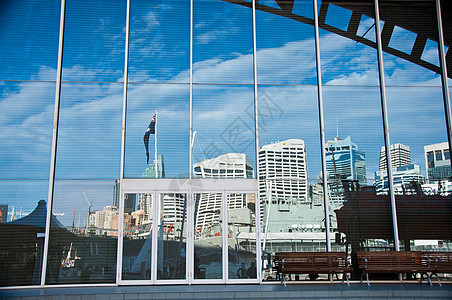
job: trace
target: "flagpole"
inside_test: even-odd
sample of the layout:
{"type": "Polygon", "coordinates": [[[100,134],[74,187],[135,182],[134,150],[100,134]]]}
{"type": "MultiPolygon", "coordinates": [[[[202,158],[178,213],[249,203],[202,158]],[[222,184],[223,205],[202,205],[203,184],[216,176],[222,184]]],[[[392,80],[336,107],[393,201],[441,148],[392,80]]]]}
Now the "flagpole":
{"type": "Polygon", "coordinates": [[[155,141],[155,178],[158,178],[158,168],[157,151],[157,115],[158,111],[156,109],[155,114],[155,135],[154,133],[155,141]]]}

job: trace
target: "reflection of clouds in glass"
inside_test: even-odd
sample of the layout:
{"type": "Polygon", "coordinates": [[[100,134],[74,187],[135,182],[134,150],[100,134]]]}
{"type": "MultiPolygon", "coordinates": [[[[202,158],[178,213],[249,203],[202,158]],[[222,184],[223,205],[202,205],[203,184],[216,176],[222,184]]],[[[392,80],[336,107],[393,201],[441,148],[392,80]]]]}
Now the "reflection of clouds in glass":
{"type": "Polygon", "coordinates": [[[335,27],[342,30],[346,31],[353,11],[331,4],[328,6],[327,15],[325,20],[325,24],[335,27]]]}
{"type": "Polygon", "coordinates": [[[55,83],[31,82],[8,82],[1,86],[0,109],[0,123],[2,126],[0,133],[1,144],[0,151],[0,163],[2,170],[2,177],[13,178],[47,178],[49,173],[50,151],[52,135],[51,129],[53,121],[55,83]]]}
{"type": "Polygon", "coordinates": [[[395,26],[389,42],[388,46],[397,50],[410,54],[417,36],[418,35],[414,33],[403,28],[396,26],[395,26]]]}
{"type": "MultiPolygon", "coordinates": [[[[375,29],[375,19],[362,15],[361,18],[358,29],[356,34],[359,36],[363,37],[371,41],[376,42],[375,29]]],[[[385,22],[380,20],[380,25],[381,31],[383,27],[385,22]]]]}
{"type": "Polygon", "coordinates": [[[63,83],[61,89],[59,135],[57,157],[56,178],[119,178],[119,165],[121,137],[122,107],[122,84],[77,84],[63,83]]]}
{"type": "Polygon", "coordinates": [[[204,45],[210,43],[211,41],[223,38],[226,35],[236,33],[239,31],[234,28],[228,28],[230,29],[225,29],[213,30],[201,33],[195,36],[195,43],[204,45]]]}
{"type": "MultiPolygon", "coordinates": [[[[427,39],[421,58],[423,60],[433,64],[437,66],[439,66],[439,58],[438,47],[438,43],[429,39],[427,39]]],[[[447,54],[448,49],[447,45],[445,51],[447,54]]]]}

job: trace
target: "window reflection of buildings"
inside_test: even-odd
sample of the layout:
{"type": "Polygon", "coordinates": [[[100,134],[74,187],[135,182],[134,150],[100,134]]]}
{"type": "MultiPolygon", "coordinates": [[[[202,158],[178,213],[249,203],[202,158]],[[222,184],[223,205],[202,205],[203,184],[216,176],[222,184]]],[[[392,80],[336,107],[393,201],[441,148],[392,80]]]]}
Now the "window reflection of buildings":
{"type": "Polygon", "coordinates": [[[426,163],[427,177],[430,183],[432,183],[437,180],[445,179],[449,179],[452,175],[451,163],[450,158],[449,146],[447,142],[442,142],[444,143],[440,143],[429,145],[424,146],[425,158],[426,163]]]}
{"type": "Polygon", "coordinates": [[[325,148],[326,162],[326,166],[328,174],[327,178],[329,190],[329,200],[331,205],[336,206],[340,206],[344,201],[344,192],[341,180],[343,179],[354,180],[358,180],[361,185],[367,185],[366,178],[365,153],[358,150],[358,146],[352,142],[350,136],[349,136],[343,140],[337,137],[327,142],[325,148]]]}
{"type": "MultiPolygon", "coordinates": [[[[200,161],[193,166],[194,174],[195,178],[254,178],[253,162],[244,153],[227,153],[215,158],[200,161]]],[[[202,193],[195,196],[195,238],[199,239],[208,236],[214,236],[221,231],[219,226],[221,219],[221,213],[222,193],[202,193]]],[[[247,198],[246,194],[227,194],[227,208],[230,210],[245,208],[251,199],[247,198]]]]}

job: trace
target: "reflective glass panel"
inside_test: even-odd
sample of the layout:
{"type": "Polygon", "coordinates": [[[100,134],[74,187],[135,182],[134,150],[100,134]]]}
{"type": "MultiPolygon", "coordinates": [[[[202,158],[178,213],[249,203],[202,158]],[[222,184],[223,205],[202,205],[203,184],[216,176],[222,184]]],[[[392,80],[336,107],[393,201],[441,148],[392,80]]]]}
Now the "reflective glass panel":
{"type": "Polygon", "coordinates": [[[157,242],[157,280],[186,279],[186,260],[187,216],[186,212],[187,202],[187,198],[186,194],[169,193],[167,194],[160,194],[160,199],[157,242]]]}
{"type": "Polygon", "coordinates": [[[190,1],[177,0],[169,1],[160,0],[156,1],[145,1],[131,0],[129,67],[129,82],[189,82],[189,41],[190,35],[189,31],[190,27],[189,21],[190,15],[190,1]]]}
{"type": "MultiPolygon", "coordinates": [[[[451,193],[448,187],[451,183],[450,178],[452,174],[450,159],[445,160],[444,152],[449,150],[445,120],[444,105],[439,71],[422,61],[405,60],[401,57],[385,55],[385,62],[393,68],[385,71],[389,124],[389,130],[391,137],[391,152],[401,153],[405,152],[410,154],[405,160],[394,158],[393,166],[394,188],[398,222],[400,246],[402,251],[427,251],[429,259],[435,259],[436,251],[449,251],[452,232],[447,225],[449,218],[452,199],[451,193]]],[[[398,4],[394,5],[385,1],[379,4],[382,11],[404,12],[403,27],[418,35],[411,52],[411,56],[422,54],[421,58],[427,58],[434,63],[438,58],[437,44],[428,41],[438,41],[435,1],[411,1],[410,6],[398,4]],[[418,15],[423,14],[420,21],[418,15]]],[[[391,40],[404,42],[404,37],[392,34],[391,40]]]]}
{"type": "Polygon", "coordinates": [[[189,154],[189,121],[190,117],[189,98],[189,86],[185,84],[130,84],[128,91],[125,161],[125,177],[132,178],[188,178],[189,154]],[[156,119],[152,122],[154,115],[156,119]],[[156,164],[158,170],[156,174],[156,164]]]}
{"type": "Polygon", "coordinates": [[[151,267],[152,245],[152,236],[153,214],[154,198],[153,194],[142,193],[134,194],[124,194],[124,203],[125,207],[124,214],[124,228],[123,247],[122,270],[122,280],[150,280],[152,276],[151,267]]]}
{"type": "MultiPolygon", "coordinates": [[[[388,111],[392,143],[399,143],[405,146],[405,152],[409,153],[410,157],[400,163],[393,163],[393,170],[399,228],[399,236],[402,250],[445,251],[451,247],[449,240],[452,236],[452,232],[446,224],[448,219],[448,208],[452,202],[450,187],[450,178],[452,174],[450,158],[446,160],[444,154],[449,151],[442,98],[442,89],[438,87],[387,87],[388,111]]],[[[391,151],[403,152],[397,148],[391,151]]]]}
{"type": "Polygon", "coordinates": [[[359,275],[358,262],[355,255],[356,251],[382,251],[393,250],[394,244],[390,202],[387,186],[375,186],[375,180],[380,172],[384,173],[387,168],[384,159],[381,155],[381,148],[384,144],[379,88],[367,86],[361,87],[351,86],[331,87],[324,86],[325,128],[326,141],[325,146],[329,205],[331,230],[332,248],[338,251],[347,251],[354,269],[354,276],[359,275]]]}
{"type": "Polygon", "coordinates": [[[116,272],[118,225],[118,209],[115,205],[115,181],[76,181],[67,180],[55,182],[49,245],[49,251],[47,265],[46,284],[89,283],[114,283],[116,279],[116,272]]]}
{"type": "MultiPolygon", "coordinates": [[[[310,24],[306,24],[310,19],[301,18],[294,20],[290,19],[283,14],[282,16],[273,14],[266,11],[266,7],[259,6],[256,12],[257,52],[257,70],[258,74],[257,79],[259,84],[317,84],[316,73],[314,35],[314,27],[310,24]]],[[[306,0],[296,1],[294,9],[298,7],[301,9],[296,13],[302,16],[312,15],[313,6],[312,1],[306,0]]]]}
{"type": "Polygon", "coordinates": [[[2,196],[0,202],[0,275],[0,286],[39,285],[41,280],[41,273],[47,210],[48,185],[48,181],[44,180],[0,180],[0,193],[2,196]]]}
{"type": "Polygon", "coordinates": [[[91,84],[63,83],[61,89],[60,112],[60,118],[58,132],[57,159],[55,175],[57,179],[113,179],[119,177],[119,172],[121,152],[122,97],[122,84],[91,84]]]}
{"type": "Polygon", "coordinates": [[[252,22],[252,10],[247,7],[218,0],[195,0],[194,5],[193,58],[193,81],[196,83],[253,83],[253,65],[252,22]]]}
{"type": "Polygon", "coordinates": [[[302,17],[296,19],[290,13],[290,4],[281,1],[279,7],[282,11],[276,15],[272,9],[258,8],[264,12],[256,12],[257,40],[258,100],[259,146],[258,162],[259,166],[259,190],[261,210],[260,212],[263,271],[262,277],[264,281],[276,280],[277,276],[273,261],[277,252],[292,252],[325,251],[324,214],[322,206],[323,200],[319,198],[319,207],[313,205],[314,199],[309,192],[314,184],[308,179],[321,177],[319,115],[316,84],[317,80],[315,58],[313,16],[313,1],[296,1],[291,12],[302,17]]]}
{"type": "Polygon", "coordinates": [[[194,279],[223,279],[223,274],[222,249],[223,249],[222,234],[222,193],[196,193],[194,196],[195,213],[194,224],[194,279]]]}
{"type": "Polygon", "coordinates": [[[227,193],[228,225],[228,279],[257,279],[256,256],[256,233],[255,229],[256,219],[255,208],[256,210],[255,194],[250,193],[246,194],[242,193],[227,193]]]}
{"type": "Polygon", "coordinates": [[[2,1],[0,12],[0,43],[2,46],[0,58],[0,79],[17,80],[55,80],[58,50],[60,7],[60,0],[39,1],[27,0],[21,0],[19,1],[2,1]]]}
{"type": "Polygon", "coordinates": [[[193,128],[196,133],[193,144],[194,177],[201,178],[255,178],[255,152],[254,99],[252,86],[238,86],[194,85],[193,90],[193,128]]]}
{"type": "Polygon", "coordinates": [[[0,178],[9,179],[43,179],[49,177],[50,169],[50,158],[52,138],[54,103],[55,83],[31,82],[0,82],[0,125],[2,129],[0,131],[0,167],[2,171],[0,173],[0,178]]]}
{"type": "Polygon", "coordinates": [[[115,82],[123,80],[124,68],[125,35],[126,17],[126,2],[121,0],[101,1],[86,1],[68,0],[66,3],[63,60],[63,66],[62,79],[66,81],[100,81],[115,82]]]}
{"type": "Polygon", "coordinates": [[[441,86],[441,80],[438,65],[438,27],[436,19],[435,5],[434,1],[428,0],[426,1],[408,1],[404,3],[400,2],[384,1],[379,1],[380,17],[385,23],[382,29],[382,42],[384,46],[384,55],[385,81],[387,86],[441,86]]]}

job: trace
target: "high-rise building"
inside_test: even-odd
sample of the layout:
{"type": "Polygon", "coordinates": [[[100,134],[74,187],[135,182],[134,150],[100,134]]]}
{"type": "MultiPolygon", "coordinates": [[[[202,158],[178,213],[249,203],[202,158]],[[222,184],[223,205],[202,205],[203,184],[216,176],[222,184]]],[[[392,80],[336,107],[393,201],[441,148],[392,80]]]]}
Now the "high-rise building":
{"type": "MultiPolygon", "coordinates": [[[[392,168],[396,168],[404,166],[407,166],[411,164],[411,154],[410,147],[399,143],[390,146],[390,151],[392,168]]],[[[383,171],[387,169],[386,162],[386,157],[385,146],[381,147],[379,165],[379,171],[383,171]]]]}
{"type": "MultiPolygon", "coordinates": [[[[194,177],[199,178],[254,178],[253,162],[244,153],[227,153],[215,158],[204,160],[194,164],[194,177]]],[[[201,193],[195,195],[195,230],[200,233],[204,232],[208,227],[219,223],[221,216],[222,193],[201,193]]],[[[228,209],[237,209],[247,207],[247,198],[246,194],[227,194],[227,205],[228,209]]]]}
{"type": "MultiPolygon", "coordinates": [[[[424,181],[424,177],[421,173],[419,165],[409,164],[411,165],[400,166],[393,169],[393,181],[395,189],[403,189],[403,186],[412,182],[421,183],[424,181]]],[[[388,181],[387,170],[375,172],[375,182],[376,190],[377,194],[384,194],[388,193],[389,189],[389,185],[388,181]]]]}
{"type": "Polygon", "coordinates": [[[350,136],[342,140],[337,136],[333,141],[328,141],[325,147],[326,153],[326,166],[329,174],[329,178],[337,180],[346,179],[359,180],[361,184],[366,184],[365,153],[358,150],[358,146],[352,142],[350,136]]]}
{"type": "MultiPolygon", "coordinates": [[[[158,155],[157,162],[157,166],[155,160],[154,163],[149,165],[145,170],[142,176],[144,178],[165,178],[165,172],[163,155],[158,155]]],[[[152,194],[139,193],[138,197],[137,210],[142,210],[146,214],[150,220],[152,215],[153,198],[152,194]]]]}
{"type": "MultiPolygon", "coordinates": [[[[135,211],[136,201],[136,194],[124,194],[124,212],[129,214],[135,211]]],[[[113,190],[113,201],[112,205],[115,207],[119,208],[120,192],[120,182],[119,180],[115,180],[115,182],[113,190]]]]}
{"type": "Polygon", "coordinates": [[[254,178],[254,174],[253,163],[245,154],[241,153],[227,153],[215,158],[203,160],[193,165],[194,170],[193,173],[195,178],[254,178]]]}
{"type": "Polygon", "coordinates": [[[299,139],[292,139],[263,146],[259,149],[259,164],[260,176],[259,180],[260,198],[264,203],[270,199],[280,201],[293,200],[299,203],[307,201],[308,185],[308,180],[305,144],[303,140],[299,139]]]}
{"type": "Polygon", "coordinates": [[[154,163],[149,165],[145,170],[145,171],[142,176],[144,178],[164,178],[165,176],[164,162],[163,155],[158,155],[157,160],[157,177],[156,174],[156,164],[155,160],[154,163]]]}
{"type": "Polygon", "coordinates": [[[358,180],[361,185],[367,185],[366,178],[365,153],[358,150],[358,146],[352,142],[350,136],[342,140],[338,137],[335,137],[334,140],[327,142],[325,147],[326,155],[326,166],[328,174],[324,179],[328,182],[329,198],[330,204],[336,207],[342,205],[343,201],[345,200],[343,186],[341,180],[345,179],[352,180],[358,180]]]}
{"type": "Polygon", "coordinates": [[[451,163],[450,156],[449,146],[447,142],[443,142],[424,146],[425,158],[426,163],[427,177],[430,181],[433,180],[449,179],[452,175],[451,163]]]}

